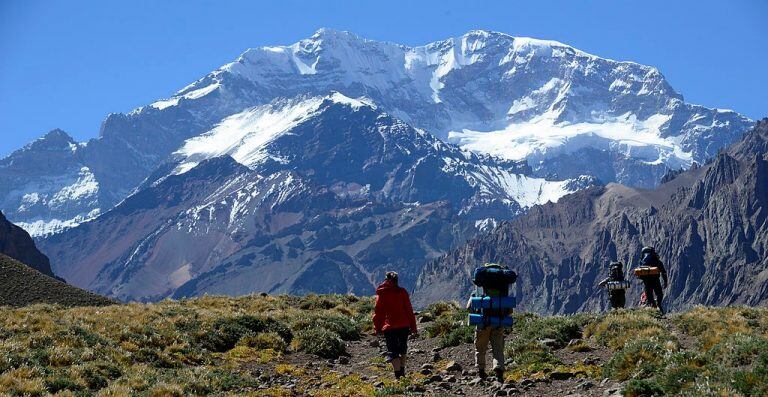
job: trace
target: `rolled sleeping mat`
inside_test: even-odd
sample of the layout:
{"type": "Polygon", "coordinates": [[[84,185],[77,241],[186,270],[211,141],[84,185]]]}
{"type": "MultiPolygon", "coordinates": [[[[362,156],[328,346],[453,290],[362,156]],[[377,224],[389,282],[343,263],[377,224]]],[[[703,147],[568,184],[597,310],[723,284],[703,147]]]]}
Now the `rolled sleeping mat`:
{"type": "Polygon", "coordinates": [[[657,267],[641,266],[634,269],[634,274],[637,276],[646,276],[659,275],[661,270],[657,267]]]}
{"type": "Polygon", "coordinates": [[[470,301],[470,309],[475,309],[475,310],[491,308],[498,309],[511,309],[515,308],[516,304],[516,300],[514,296],[500,297],[496,297],[484,296],[482,297],[472,297],[470,301]]]}
{"type": "Polygon", "coordinates": [[[513,324],[513,318],[510,316],[498,317],[500,316],[491,316],[485,317],[481,314],[473,314],[469,314],[468,325],[485,325],[501,327],[511,327],[513,324]]]}
{"type": "Polygon", "coordinates": [[[625,281],[609,281],[607,284],[607,288],[609,291],[620,290],[624,290],[630,288],[630,284],[631,285],[629,281],[623,280],[625,281]]]}

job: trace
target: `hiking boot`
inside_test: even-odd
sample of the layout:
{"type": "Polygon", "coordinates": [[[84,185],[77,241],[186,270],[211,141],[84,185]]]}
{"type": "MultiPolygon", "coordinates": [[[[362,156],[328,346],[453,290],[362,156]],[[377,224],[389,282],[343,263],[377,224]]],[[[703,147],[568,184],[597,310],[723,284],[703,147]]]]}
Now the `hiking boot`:
{"type": "Polygon", "coordinates": [[[494,371],[496,380],[501,383],[504,383],[504,370],[500,369],[495,369],[494,371]]]}

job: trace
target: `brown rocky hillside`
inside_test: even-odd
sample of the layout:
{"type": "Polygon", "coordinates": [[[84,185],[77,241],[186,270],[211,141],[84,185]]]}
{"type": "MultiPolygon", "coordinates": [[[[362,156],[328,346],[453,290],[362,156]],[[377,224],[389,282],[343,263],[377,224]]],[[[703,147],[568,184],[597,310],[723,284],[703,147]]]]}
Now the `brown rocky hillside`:
{"type": "MultiPolygon", "coordinates": [[[[768,157],[768,119],[764,119],[738,143],[719,154],[709,163],[680,174],[653,190],[636,189],[616,184],[590,188],[565,197],[558,202],[535,207],[527,214],[512,221],[503,223],[490,233],[472,240],[425,267],[416,288],[415,300],[424,303],[437,299],[461,299],[469,293],[471,270],[485,262],[503,262],[518,272],[517,295],[524,309],[544,313],[570,313],[606,308],[607,294],[596,285],[607,273],[607,265],[613,260],[621,260],[630,267],[637,264],[641,247],[648,245],[656,247],[670,274],[670,283],[665,301],[673,310],[683,310],[696,305],[768,304],[768,157]]],[[[628,302],[638,302],[642,287],[635,279],[635,287],[629,290],[628,302]]]]}

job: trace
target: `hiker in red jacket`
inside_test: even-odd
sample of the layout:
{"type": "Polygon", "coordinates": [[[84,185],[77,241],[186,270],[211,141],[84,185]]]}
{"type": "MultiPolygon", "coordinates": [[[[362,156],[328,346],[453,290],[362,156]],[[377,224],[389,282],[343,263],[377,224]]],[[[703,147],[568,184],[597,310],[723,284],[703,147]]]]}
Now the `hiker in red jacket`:
{"type": "Polygon", "coordinates": [[[388,360],[392,365],[395,377],[399,379],[404,376],[407,350],[407,341],[410,334],[417,334],[416,320],[407,290],[398,286],[398,276],[396,272],[386,272],[386,279],[376,290],[376,302],[373,317],[374,330],[377,335],[383,333],[385,337],[388,354],[388,360]]]}

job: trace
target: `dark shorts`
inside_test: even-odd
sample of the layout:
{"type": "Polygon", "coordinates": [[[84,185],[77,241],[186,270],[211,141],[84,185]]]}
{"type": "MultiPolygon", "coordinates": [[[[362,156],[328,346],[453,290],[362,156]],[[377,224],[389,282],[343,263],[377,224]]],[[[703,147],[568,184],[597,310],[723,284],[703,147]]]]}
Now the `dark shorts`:
{"type": "Polygon", "coordinates": [[[410,328],[406,327],[407,328],[392,329],[384,331],[384,335],[388,354],[388,359],[390,360],[404,356],[407,352],[407,343],[410,332],[410,328]]]}

